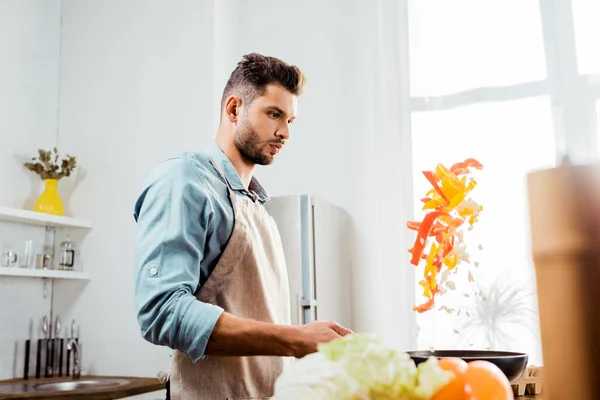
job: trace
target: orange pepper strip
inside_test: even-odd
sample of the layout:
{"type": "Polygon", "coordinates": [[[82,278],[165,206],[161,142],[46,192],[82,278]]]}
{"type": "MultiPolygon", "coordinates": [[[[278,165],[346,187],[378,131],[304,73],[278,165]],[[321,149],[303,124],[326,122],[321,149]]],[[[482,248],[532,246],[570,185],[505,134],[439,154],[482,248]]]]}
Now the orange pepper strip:
{"type": "Polygon", "coordinates": [[[435,174],[431,171],[423,171],[424,176],[425,176],[432,185],[437,193],[444,199],[446,203],[450,202],[442,190],[439,186],[437,182],[437,178],[435,174]]]}
{"type": "Polygon", "coordinates": [[[435,244],[432,244],[425,268],[424,275],[424,279],[418,283],[424,288],[424,296],[428,298],[428,301],[418,306],[413,307],[414,310],[420,313],[430,310],[435,304],[434,297],[440,291],[437,286],[436,277],[438,270],[437,266],[434,265],[435,254],[437,251],[435,244]]]}
{"type": "Polygon", "coordinates": [[[424,289],[424,296],[429,298],[433,298],[437,290],[436,278],[437,272],[437,267],[433,264],[436,257],[437,249],[435,244],[432,244],[430,250],[429,254],[427,258],[426,263],[424,270],[424,280],[419,283],[424,289]]]}
{"type": "Polygon", "coordinates": [[[426,302],[418,306],[413,306],[413,310],[417,312],[422,313],[430,310],[434,307],[435,303],[434,302],[434,298],[430,299],[426,302]]]}

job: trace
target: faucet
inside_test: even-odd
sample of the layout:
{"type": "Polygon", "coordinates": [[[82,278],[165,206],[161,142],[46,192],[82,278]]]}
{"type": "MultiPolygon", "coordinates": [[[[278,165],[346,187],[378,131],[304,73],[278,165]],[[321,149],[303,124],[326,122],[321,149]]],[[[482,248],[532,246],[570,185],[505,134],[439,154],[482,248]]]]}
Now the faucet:
{"type": "Polygon", "coordinates": [[[79,344],[75,338],[69,338],[67,345],[67,349],[73,351],[73,376],[73,380],[80,379],[81,375],[80,349],[79,344]]]}

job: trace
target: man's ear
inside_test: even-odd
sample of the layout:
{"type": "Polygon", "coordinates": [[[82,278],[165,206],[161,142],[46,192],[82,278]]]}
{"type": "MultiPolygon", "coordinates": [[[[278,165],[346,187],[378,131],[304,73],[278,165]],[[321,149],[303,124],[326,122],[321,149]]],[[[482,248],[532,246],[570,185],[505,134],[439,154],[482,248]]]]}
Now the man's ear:
{"type": "Polygon", "coordinates": [[[235,96],[231,96],[226,100],[225,107],[225,112],[229,121],[233,123],[237,123],[240,113],[241,113],[242,101],[239,97],[235,96]]]}

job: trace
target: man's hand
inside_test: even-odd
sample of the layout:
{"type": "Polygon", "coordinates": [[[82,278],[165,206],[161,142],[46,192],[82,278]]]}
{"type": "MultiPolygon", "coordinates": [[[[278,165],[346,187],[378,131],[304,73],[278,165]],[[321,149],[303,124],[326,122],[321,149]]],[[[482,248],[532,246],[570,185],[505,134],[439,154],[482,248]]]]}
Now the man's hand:
{"type": "Polygon", "coordinates": [[[236,317],[228,313],[223,313],[219,319],[211,335],[206,350],[206,355],[235,356],[252,356],[257,355],[291,357],[302,358],[308,354],[316,352],[319,343],[325,343],[352,333],[353,332],[333,322],[324,322],[318,321],[300,326],[277,325],[236,317]]]}
{"type": "Polygon", "coordinates": [[[326,343],[338,338],[345,336],[352,333],[352,331],[341,326],[334,322],[326,322],[316,321],[305,325],[297,327],[299,331],[295,347],[294,355],[297,359],[318,351],[317,345],[321,343],[326,343]]]}

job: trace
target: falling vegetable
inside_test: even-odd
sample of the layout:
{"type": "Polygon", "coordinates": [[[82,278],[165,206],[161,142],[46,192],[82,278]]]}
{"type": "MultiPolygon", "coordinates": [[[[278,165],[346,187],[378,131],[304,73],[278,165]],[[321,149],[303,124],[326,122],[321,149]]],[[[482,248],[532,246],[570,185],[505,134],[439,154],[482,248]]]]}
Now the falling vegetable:
{"type": "MultiPolygon", "coordinates": [[[[423,279],[418,283],[423,289],[423,295],[426,299],[424,303],[414,307],[414,310],[420,313],[430,310],[435,306],[435,295],[444,291],[439,286],[447,279],[447,272],[454,270],[462,262],[470,263],[470,259],[463,241],[463,229],[471,230],[483,208],[467,195],[476,187],[477,183],[470,175],[476,170],[484,169],[482,165],[477,159],[469,158],[462,162],[456,163],[449,168],[440,163],[436,167],[434,171],[422,171],[432,187],[421,200],[424,204],[422,208],[426,213],[422,221],[407,221],[407,228],[417,232],[414,245],[409,251],[411,255],[410,263],[418,267],[423,259],[425,263],[423,279]],[[439,273],[446,274],[438,284],[438,277],[439,273]],[[447,271],[441,271],[445,267],[447,271]]],[[[452,284],[449,288],[453,291],[452,284]]]]}

